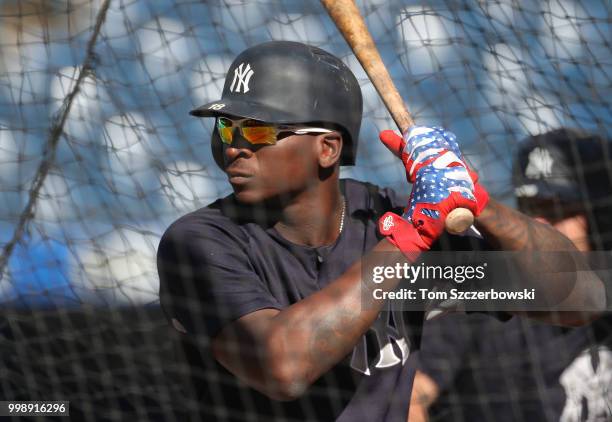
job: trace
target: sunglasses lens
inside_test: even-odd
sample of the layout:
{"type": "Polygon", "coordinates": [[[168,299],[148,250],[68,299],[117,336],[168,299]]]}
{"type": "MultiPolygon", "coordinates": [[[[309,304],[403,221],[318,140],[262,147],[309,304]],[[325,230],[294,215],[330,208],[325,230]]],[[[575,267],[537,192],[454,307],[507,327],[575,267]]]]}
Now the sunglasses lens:
{"type": "Polygon", "coordinates": [[[226,118],[221,117],[217,119],[217,128],[222,142],[226,144],[231,145],[233,138],[233,132],[232,121],[226,118]]]}
{"type": "MultiPolygon", "coordinates": [[[[276,143],[276,136],[277,132],[275,126],[266,124],[265,123],[253,120],[246,120],[239,123],[242,136],[245,139],[250,143],[255,145],[262,144],[266,144],[271,145],[276,143]]],[[[224,117],[219,117],[217,120],[217,128],[222,142],[228,145],[232,144],[235,125],[233,121],[224,117]]]]}
{"type": "Polygon", "coordinates": [[[245,126],[242,130],[243,137],[252,144],[274,144],[276,141],[276,130],[272,127],[252,127],[246,128],[245,126]]]}
{"type": "Polygon", "coordinates": [[[276,130],[274,126],[263,123],[257,121],[249,120],[244,122],[241,129],[243,137],[252,144],[276,144],[276,130]]]}

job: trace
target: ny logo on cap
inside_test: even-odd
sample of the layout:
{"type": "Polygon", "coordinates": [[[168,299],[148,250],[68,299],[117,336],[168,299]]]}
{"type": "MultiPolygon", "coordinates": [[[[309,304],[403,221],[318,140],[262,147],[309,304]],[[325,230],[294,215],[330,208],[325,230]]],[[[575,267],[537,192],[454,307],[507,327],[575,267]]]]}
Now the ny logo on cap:
{"type": "Polygon", "coordinates": [[[534,178],[536,179],[549,177],[552,172],[552,166],[554,161],[549,150],[542,148],[535,148],[528,156],[529,161],[525,171],[525,175],[530,178],[534,178]]]}
{"type": "Polygon", "coordinates": [[[254,72],[251,68],[250,64],[246,64],[246,67],[244,67],[244,63],[241,63],[234,71],[234,77],[232,83],[230,87],[230,92],[241,92],[245,93],[249,91],[249,82],[254,72]]]}

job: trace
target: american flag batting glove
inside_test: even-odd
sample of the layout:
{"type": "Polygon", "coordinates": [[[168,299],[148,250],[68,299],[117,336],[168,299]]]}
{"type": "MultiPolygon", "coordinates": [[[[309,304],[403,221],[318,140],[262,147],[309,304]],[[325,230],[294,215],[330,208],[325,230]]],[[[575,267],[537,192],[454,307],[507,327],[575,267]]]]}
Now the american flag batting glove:
{"type": "Polygon", "coordinates": [[[446,217],[452,210],[459,207],[468,209],[476,215],[482,210],[477,201],[473,179],[467,166],[464,162],[454,134],[437,127],[413,127],[403,138],[390,131],[383,131],[380,136],[381,140],[404,164],[408,181],[412,183],[413,187],[408,206],[404,211],[402,217],[413,224],[425,244],[430,247],[443,231],[446,217]]]}

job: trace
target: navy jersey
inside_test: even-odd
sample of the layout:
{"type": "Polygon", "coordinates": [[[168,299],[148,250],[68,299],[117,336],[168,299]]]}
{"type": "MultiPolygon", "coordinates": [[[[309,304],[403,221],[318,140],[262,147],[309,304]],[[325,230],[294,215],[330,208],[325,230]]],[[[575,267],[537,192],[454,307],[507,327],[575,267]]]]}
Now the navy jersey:
{"type": "Polygon", "coordinates": [[[612,421],[612,356],[611,317],[605,317],[588,326],[576,328],[555,327],[539,322],[516,317],[503,324],[485,315],[470,315],[452,314],[424,323],[419,369],[434,379],[440,390],[440,396],[430,410],[432,420],[449,421],[463,420],[476,421],[612,421]]]}
{"type": "MultiPolygon", "coordinates": [[[[312,385],[300,399],[290,402],[273,401],[246,386],[215,361],[209,349],[210,342],[222,327],[249,313],[266,308],[283,309],[311,295],[339,277],[353,263],[374,247],[380,239],[377,229],[377,219],[387,211],[401,212],[406,200],[397,198],[392,191],[349,179],[341,181],[341,188],[346,200],[347,213],[343,231],[333,245],[315,248],[296,245],[283,238],[273,227],[267,225],[264,214],[253,208],[242,207],[231,195],[179,219],[164,234],[158,252],[161,303],[167,316],[176,329],[185,333],[181,336],[182,348],[191,367],[189,371],[202,418],[209,420],[252,420],[255,415],[263,420],[372,421],[398,421],[406,418],[416,364],[415,353],[419,347],[423,313],[387,310],[382,313],[349,355],[312,385]]],[[[462,239],[448,236],[438,242],[449,246],[449,239],[462,239]]]]}

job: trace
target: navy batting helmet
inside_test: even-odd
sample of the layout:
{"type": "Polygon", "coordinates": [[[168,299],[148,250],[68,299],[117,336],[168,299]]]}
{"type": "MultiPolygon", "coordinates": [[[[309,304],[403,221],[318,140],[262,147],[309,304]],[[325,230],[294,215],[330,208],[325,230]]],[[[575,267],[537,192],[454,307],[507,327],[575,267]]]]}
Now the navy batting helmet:
{"type": "Polygon", "coordinates": [[[567,204],[587,201],[594,202],[610,199],[612,176],[611,146],[606,140],[599,136],[572,129],[562,128],[528,138],[521,143],[514,161],[513,181],[519,204],[534,200],[557,200],[567,204]]]}
{"type": "MultiPolygon", "coordinates": [[[[226,77],[221,99],[204,105],[190,112],[193,116],[202,117],[233,116],[247,118],[277,124],[308,124],[333,128],[341,132],[343,137],[343,148],[340,165],[354,165],[359,131],[362,117],[362,94],[357,80],[351,71],[341,60],[324,50],[297,42],[273,41],[254,46],[242,52],[231,64],[226,77]]],[[[215,161],[222,167],[222,146],[216,130],[214,129],[211,144],[215,161]]]]}
{"type": "Polygon", "coordinates": [[[612,241],[612,144],[605,138],[573,129],[562,128],[528,138],[521,143],[514,162],[514,183],[519,209],[524,212],[545,217],[551,220],[576,213],[583,213],[587,216],[589,241],[593,249],[610,249],[612,241]]]}

